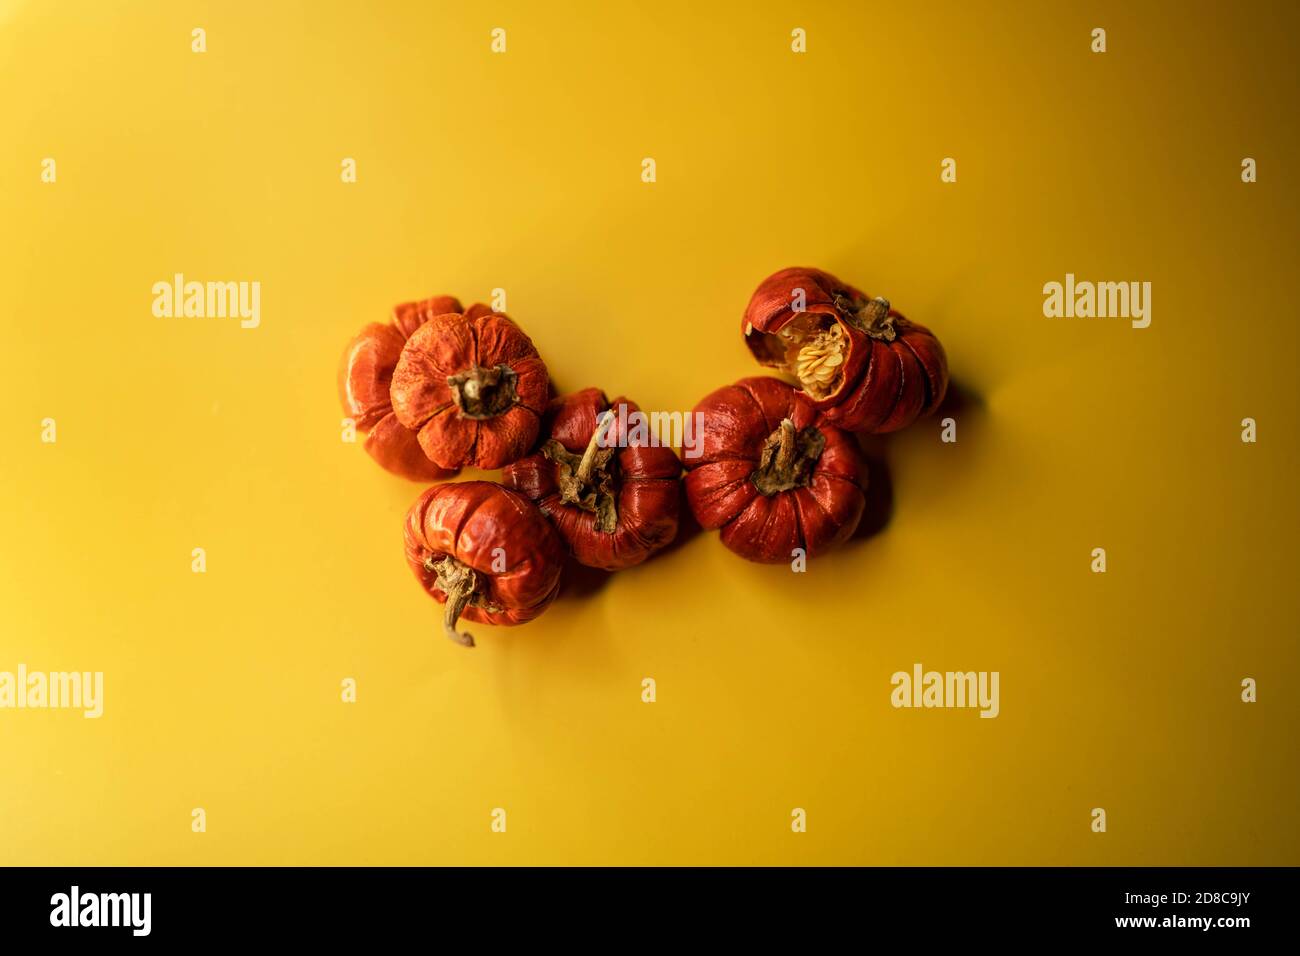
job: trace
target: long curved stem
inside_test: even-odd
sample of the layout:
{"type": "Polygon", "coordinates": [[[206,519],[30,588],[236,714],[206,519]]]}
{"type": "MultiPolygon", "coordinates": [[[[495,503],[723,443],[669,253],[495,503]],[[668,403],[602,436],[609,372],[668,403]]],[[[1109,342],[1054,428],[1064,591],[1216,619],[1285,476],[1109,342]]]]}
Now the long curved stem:
{"type": "Polygon", "coordinates": [[[471,633],[456,631],[456,624],[462,612],[468,604],[472,594],[472,589],[454,588],[447,593],[447,600],[444,613],[444,629],[448,638],[459,645],[472,648],[476,645],[471,633]]]}
{"type": "Polygon", "coordinates": [[[426,562],[426,569],[437,573],[436,585],[446,596],[443,623],[446,636],[456,644],[466,647],[475,647],[474,638],[467,632],[457,632],[456,627],[457,621],[471,601],[477,589],[477,578],[473,569],[449,556],[434,564],[426,562]]]}
{"type": "Polygon", "coordinates": [[[614,417],[613,412],[607,411],[598,419],[597,424],[577,468],[575,475],[583,485],[588,484],[595,461],[595,457],[602,439],[614,417]]]}

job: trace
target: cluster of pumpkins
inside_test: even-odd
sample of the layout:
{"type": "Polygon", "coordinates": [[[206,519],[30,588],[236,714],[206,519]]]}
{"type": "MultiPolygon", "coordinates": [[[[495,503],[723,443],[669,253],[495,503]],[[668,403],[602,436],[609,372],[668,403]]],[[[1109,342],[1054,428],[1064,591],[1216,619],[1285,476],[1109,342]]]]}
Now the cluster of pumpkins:
{"type": "Polygon", "coordinates": [[[506,315],[444,295],[398,306],[390,323],[370,323],[352,340],[344,354],[339,383],[343,412],[353,419],[372,458],[391,473],[432,485],[409,509],[405,524],[406,559],[425,590],[444,605],[444,630],[454,642],[473,647],[473,637],[456,629],[459,618],[494,625],[518,625],[541,614],[557,594],[566,560],[613,572],[641,563],[676,539],[682,493],[702,528],[720,530],[724,545],[747,560],[786,562],[797,552],[813,558],[852,536],[864,511],[867,471],[852,433],[883,433],[901,429],[939,406],[948,387],[947,359],[932,332],[822,270],[791,267],[766,278],[755,291],[741,321],[744,339],[757,361],[795,380],[753,376],[716,390],[696,405],[698,455],[683,460],[612,411],[638,407],[624,396],[610,401],[598,387],[554,397],[546,366],[528,335],[506,315]],[[501,481],[445,481],[466,467],[503,471],[501,481]]]}

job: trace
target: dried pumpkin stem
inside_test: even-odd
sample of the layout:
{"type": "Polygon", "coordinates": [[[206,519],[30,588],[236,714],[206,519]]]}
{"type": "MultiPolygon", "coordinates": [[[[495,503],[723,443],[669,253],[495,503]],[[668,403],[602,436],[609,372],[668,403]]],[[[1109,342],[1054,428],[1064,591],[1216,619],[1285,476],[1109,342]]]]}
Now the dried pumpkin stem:
{"type": "Polygon", "coordinates": [[[611,534],[617,529],[618,521],[613,457],[615,448],[600,448],[600,441],[616,417],[608,410],[598,422],[597,426],[582,455],[571,453],[556,439],[549,439],[541,449],[545,456],[558,465],[556,481],[562,501],[594,514],[596,530],[611,534]]]}
{"type": "Polygon", "coordinates": [[[436,563],[427,558],[424,568],[437,574],[436,586],[446,594],[443,627],[448,638],[461,646],[475,647],[474,638],[467,632],[457,632],[456,622],[474,597],[478,586],[477,576],[473,569],[450,556],[445,557],[436,563]]]}
{"type": "Polygon", "coordinates": [[[847,323],[872,338],[887,342],[893,342],[898,334],[894,326],[894,316],[890,315],[890,302],[882,297],[877,297],[864,301],[856,301],[842,295],[835,295],[835,304],[847,323]]]}
{"type": "Polygon", "coordinates": [[[777,433],[777,445],[774,466],[777,471],[783,474],[787,474],[791,471],[794,458],[796,434],[792,420],[784,419],[778,429],[777,433]]]}
{"type": "Polygon", "coordinates": [[[825,447],[825,436],[811,425],[798,432],[792,420],[787,418],[764,442],[760,454],[759,465],[751,475],[751,479],[761,494],[768,496],[799,487],[805,487],[810,483],[813,469],[825,447]]]}
{"type": "Polygon", "coordinates": [[[596,458],[600,443],[614,417],[612,413],[607,411],[598,421],[591,438],[585,449],[575,474],[576,478],[584,484],[589,482],[596,458]]]}
{"type": "Polygon", "coordinates": [[[485,420],[505,413],[518,401],[517,388],[517,373],[507,365],[500,364],[493,367],[474,366],[469,369],[447,377],[447,383],[451,392],[453,401],[463,417],[474,420],[485,420]]]}

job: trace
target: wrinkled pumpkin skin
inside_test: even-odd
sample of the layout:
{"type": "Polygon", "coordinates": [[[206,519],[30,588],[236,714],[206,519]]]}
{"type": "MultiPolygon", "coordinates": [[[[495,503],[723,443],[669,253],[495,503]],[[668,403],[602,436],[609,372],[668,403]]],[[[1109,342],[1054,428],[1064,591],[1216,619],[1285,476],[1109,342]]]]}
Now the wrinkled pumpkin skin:
{"type": "Polygon", "coordinates": [[[393,410],[399,423],[414,433],[426,457],[441,469],[472,467],[487,470],[500,468],[527,454],[535,443],[549,396],[548,372],[530,338],[508,317],[477,305],[464,314],[439,315],[422,324],[405,342],[392,375],[390,390],[393,410]]]}
{"type": "Polygon", "coordinates": [[[720,529],[723,543],[745,559],[765,563],[790,562],[799,548],[811,559],[846,541],[857,527],[864,509],[867,472],[852,436],[833,425],[797,390],[774,378],[756,376],[717,390],[701,400],[694,411],[704,416],[702,457],[686,461],[685,491],[690,508],[703,529],[720,529]],[[775,441],[785,427],[801,439],[815,439],[821,447],[805,461],[792,488],[766,492],[761,489],[765,446],[775,441]]]}
{"type": "Polygon", "coordinates": [[[483,624],[513,626],[534,619],[548,607],[558,593],[565,554],[563,542],[539,510],[524,497],[490,481],[467,481],[436,485],[424,491],[407,512],[404,533],[405,558],[423,589],[438,602],[446,604],[447,596],[437,585],[437,575],[430,567],[444,557],[451,557],[474,570],[481,585],[479,593],[460,615],[466,619],[483,624]]]}
{"type": "Polygon", "coordinates": [[[578,563],[612,572],[639,564],[674,540],[678,532],[681,463],[672,448],[652,446],[624,427],[640,409],[624,396],[610,402],[599,388],[589,388],[552,401],[543,429],[543,449],[505,468],[502,481],[535,502],[556,528],[578,563]],[[616,416],[605,433],[600,477],[608,480],[608,493],[601,493],[595,485],[581,489],[587,492],[582,502],[567,501],[561,487],[563,466],[546,445],[552,439],[574,458],[580,458],[594,437],[601,416],[609,410],[616,415],[621,404],[627,410],[620,421],[616,416]],[[605,506],[609,507],[609,531],[602,527],[605,506]]]}
{"type": "Polygon", "coordinates": [[[431,461],[421,448],[416,434],[403,426],[393,412],[390,391],[392,377],[408,337],[424,323],[435,316],[463,311],[459,301],[452,296],[438,296],[419,302],[405,303],[396,307],[390,323],[368,323],[345,349],[338,374],[338,387],[343,414],[354,421],[358,431],[365,435],[364,448],[374,460],[389,472],[408,479],[423,482],[442,480],[455,474],[457,469],[442,468],[431,461]]]}

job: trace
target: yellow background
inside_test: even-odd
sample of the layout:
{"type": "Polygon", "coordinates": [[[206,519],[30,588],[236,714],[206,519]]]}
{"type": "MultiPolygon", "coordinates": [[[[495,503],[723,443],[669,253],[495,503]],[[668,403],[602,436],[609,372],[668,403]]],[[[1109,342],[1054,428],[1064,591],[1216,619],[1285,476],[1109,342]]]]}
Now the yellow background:
{"type": "Polygon", "coordinates": [[[0,669],[104,670],[105,714],[0,710],[0,863],[1297,864],[1296,245],[1295,8],[1193,4],[523,3],[19,2],[0,0],[0,312],[3,316],[0,669]],[[500,286],[564,391],[596,384],[651,409],[686,410],[711,389],[757,371],[739,337],[739,315],[759,279],[787,264],[818,265],[889,299],[942,336],[960,392],[957,444],[941,444],[935,419],[882,443],[893,514],[882,531],[794,573],[739,561],[708,533],[602,585],[583,580],[534,624],[511,631],[476,626],[477,651],[452,647],[401,558],[400,519],[420,488],[385,474],[340,435],[334,369],[345,340],[396,302],[442,292],[480,301],[500,286]],[[936,670],[1000,670],[1002,715],[891,709],[889,676],[918,662],[936,670]],[[178,272],[195,280],[260,280],[263,324],[152,317],[152,284],[178,272]],[[1152,281],[1152,324],[1043,318],[1043,283],[1079,279],[1152,281]],[[1092,548],[1108,549],[1109,572],[1089,572],[1092,548]],[[1244,416],[1259,420],[1258,444],[1239,440],[1244,416]],[[1108,53],[1089,52],[1094,26],[1108,29],[1108,53]],[[940,183],[941,158],[957,159],[958,183],[940,183]],[[359,182],[339,181],[343,156],[357,159],[359,182]],[[1245,676],[1259,681],[1259,703],[1239,701],[1245,676]],[[1090,832],[1092,807],[1108,810],[1108,833],[1090,832]],[[507,53],[490,53],[491,28],[507,29],[507,53]],[[1240,182],[1245,156],[1259,161],[1259,183],[1240,182]],[[193,547],[207,549],[208,573],[190,573],[193,547]],[[507,833],[490,832],[492,808],[508,809],[507,833]],[[358,680],[358,703],[339,701],[343,678],[358,680]],[[57,184],[40,182],[42,158],[57,159],[57,184]],[[57,419],[58,443],[40,443],[44,417],[57,419]],[[808,53],[790,52],[792,28],[807,30],[808,53]],[[793,807],[807,809],[808,833],[791,833],[793,807]],[[657,679],[658,702],[641,703],[642,678],[657,679]],[[192,28],[206,28],[208,52],[191,53],[192,28]],[[207,833],[191,833],[192,808],[207,810],[207,833]],[[657,160],[658,182],[641,182],[642,158],[657,160]]]}

